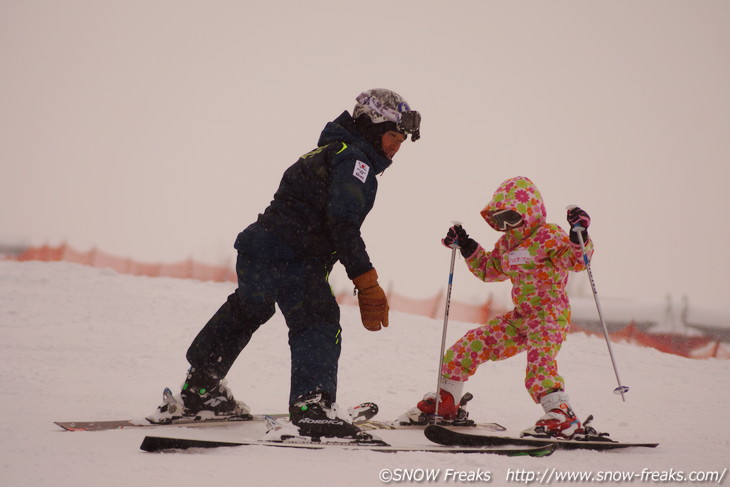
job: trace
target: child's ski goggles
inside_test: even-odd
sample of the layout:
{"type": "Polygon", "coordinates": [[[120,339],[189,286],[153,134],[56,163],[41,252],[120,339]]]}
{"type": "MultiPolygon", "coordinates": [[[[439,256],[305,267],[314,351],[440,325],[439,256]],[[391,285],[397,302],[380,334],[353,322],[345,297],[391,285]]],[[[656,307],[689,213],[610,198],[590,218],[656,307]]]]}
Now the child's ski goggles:
{"type": "Polygon", "coordinates": [[[523,216],[514,210],[508,209],[503,210],[499,210],[490,214],[498,230],[505,231],[509,228],[514,228],[518,226],[523,222],[523,216]]]}

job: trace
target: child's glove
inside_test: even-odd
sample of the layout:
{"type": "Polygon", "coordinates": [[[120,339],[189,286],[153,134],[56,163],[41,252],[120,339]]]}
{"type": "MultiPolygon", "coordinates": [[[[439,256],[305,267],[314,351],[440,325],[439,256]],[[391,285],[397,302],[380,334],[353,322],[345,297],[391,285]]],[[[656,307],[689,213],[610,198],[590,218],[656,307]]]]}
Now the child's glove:
{"type": "Polygon", "coordinates": [[[583,227],[582,233],[583,241],[586,242],[588,238],[587,230],[591,221],[589,215],[579,207],[576,206],[569,209],[567,213],[567,219],[571,227],[570,236],[570,240],[574,243],[579,244],[580,242],[577,235],[577,232],[572,229],[577,226],[583,227]]]}
{"type": "Polygon", "coordinates": [[[470,257],[476,250],[478,246],[478,243],[469,237],[467,233],[461,225],[453,225],[448,231],[446,236],[442,240],[442,244],[450,249],[454,245],[459,248],[463,257],[466,258],[470,257]]]}
{"type": "Polygon", "coordinates": [[[388,317],[389,307],[385,293],[377,281],[378,277],[376,270],[374,268],[361,275],[352,280],[358,292],[357,296],[361,315],[361,320],[365,328],[370,331],[377,331],[384,327],[388,327],[388,317]]]}

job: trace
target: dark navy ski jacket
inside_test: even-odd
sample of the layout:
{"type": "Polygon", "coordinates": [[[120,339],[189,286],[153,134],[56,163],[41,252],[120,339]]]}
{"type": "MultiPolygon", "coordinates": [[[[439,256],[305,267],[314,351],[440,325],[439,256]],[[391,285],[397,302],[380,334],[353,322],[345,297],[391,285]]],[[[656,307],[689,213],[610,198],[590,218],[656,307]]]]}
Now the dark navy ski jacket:
{"type": "Polygon", "coordinates": [[[257,222],[267,230],[277,236],[303,258],[321,259],[329,267],[339,260],[343,264],[350,280],[373,268],[359,229],[374,204],[378,183],[375,177],[389,167],[392,161],[372,146],[358,131],[351,115],[346,110],[332,122],[327,123],[320,136],[318,148],[304,155],[284,172],[280,185],[270,205],[259,217],[257,222]]]}

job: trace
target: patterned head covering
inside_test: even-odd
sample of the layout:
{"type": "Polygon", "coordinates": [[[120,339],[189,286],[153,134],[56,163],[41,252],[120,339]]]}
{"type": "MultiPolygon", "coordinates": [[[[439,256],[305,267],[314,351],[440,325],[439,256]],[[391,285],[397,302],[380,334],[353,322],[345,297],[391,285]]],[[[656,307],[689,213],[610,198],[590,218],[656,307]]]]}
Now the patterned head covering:
{"type": "Polygon", "coordinates": [[[480,213],[487,223],[497,231],[501,231],[491,216],[493,212],[501,210],[513,210],[522,215],[524,224],[508,232],[518,232],[528,235],[537,227],[546,222],[546,209],[540,192],[533,182],[526,177],[519,176],[503,181],[493,195],[492,199],[480,213]]]}

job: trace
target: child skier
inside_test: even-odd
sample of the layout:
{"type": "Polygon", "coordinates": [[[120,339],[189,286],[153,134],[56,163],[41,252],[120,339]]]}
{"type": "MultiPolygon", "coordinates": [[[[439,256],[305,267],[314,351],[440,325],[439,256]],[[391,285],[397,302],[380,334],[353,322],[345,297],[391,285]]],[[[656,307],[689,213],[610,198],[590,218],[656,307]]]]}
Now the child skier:
{"type": "MultiPolygon", "coordinates": [[[[491,252],[485,250],[459,225],[451,227],[442,242],[447,247],[458,246],[470,271],[484,282],[511,280],[514,309],[468,332],[445,353],[441,374],[438,413],[446,421],[463,420],[469,415],[461,408],[470,396],[461,401],[464,383],[483,362],[507,359],[521,352],[527,352],[527,367],[525,385],[533,400],[543,406],[545,413],[532,428],[524,431],[522,435],[567,438],[583,432],[582,426],[569,404],[563,379],[558,373],[556,357],[570,327],[570,305],[565,289],[569,271],[580,271],[585,269],[577,232],[571,231],[569,236],[558,225],[546,223],[546,211],[540,192],[527,177],[516,177],[503,181],[488,204],[480,214],[493,229],[504,233],[491,252]]],[[[568,211],[568,221],[572,227],[580,224],[587,254],[592,255],[593,247],[586,230],[590,223],[589,214],[577,207],[568,211]]],[[[424,422],[427,416],[436,413],[436,394],[430,393],[407,414],[411,422],[424,422]]]]}

